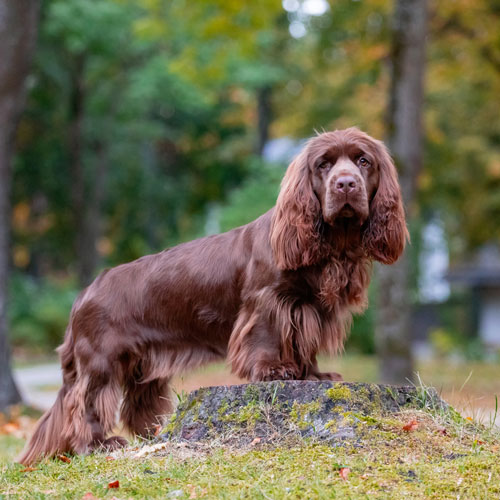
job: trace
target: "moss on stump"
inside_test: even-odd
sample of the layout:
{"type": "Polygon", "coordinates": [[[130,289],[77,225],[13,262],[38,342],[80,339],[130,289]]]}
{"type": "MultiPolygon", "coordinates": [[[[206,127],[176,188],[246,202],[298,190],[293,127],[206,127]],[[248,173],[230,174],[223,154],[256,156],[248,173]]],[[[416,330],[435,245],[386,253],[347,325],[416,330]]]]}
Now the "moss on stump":
{"type": "Polygon", "coordinates": [[[190,442],[213,441],[230,444],[235,447],[246,447],[257,439],[263,443],[281,442],[294,438],[319,440],[334,446],[348,444],[361,447],[367,432],[375,432],[385,419],[405,409],[434,409],[438,411],[448,410],[448,406],[440,398],[434,389],[405,386],[392,386],[375,384],[304,381],[275,381],[250,384],[201,388],[189,394],[185,401],[181,402],[159,439],[190,442]]]}

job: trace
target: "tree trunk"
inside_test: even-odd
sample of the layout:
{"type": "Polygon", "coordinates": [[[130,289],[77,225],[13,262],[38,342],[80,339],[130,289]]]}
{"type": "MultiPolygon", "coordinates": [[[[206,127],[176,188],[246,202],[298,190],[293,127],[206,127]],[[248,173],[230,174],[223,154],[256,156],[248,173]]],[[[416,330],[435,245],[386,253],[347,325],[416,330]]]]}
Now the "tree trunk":
{"type": "Polygon", "coordinates": [[[84,167],[84,128],[86,96],[84,80],[86,63],[85,55],[81,54],[75,58],[75,64],[73,68],[70,99],[69,150],[71,177],[71,199],[75,234],[74,247],[77,263],[77,274],[79,286],[83,288],[89,284],[92,279],[97,260],[97,255],[93,236],[92,221],[88,220],[86,206],[87,202],[84,167]]]}
{"type": "Polygon", "coordinates": [[[257,135],[258,133],[257,142],[257,153],[260,157],[269,138],[269,130],[272,119],[272,109],[271,102],[272,90],[270,86],[261,87],[257,92],[257,135]]]}
{"type": "Polygon", "coordinates": [[[35,46],[37,32],[39,9],[39,0],[0,0],[0,412],[10,405],[20,402],[21,398],[12,376],[7,335],[7,290],[10,248],[10,222],[11,208],[10,203],[11,165],[15,140],[15,134],[25,98],[25,83],[35,46]]]}
{"type": "MultiPolygon", "coordinates": [[[[426,0],[396,0],[394,17],[391,61],[392,67],[390,96],[387,122],[388,128],[387,142],[398,167],[404,200],[407,208],[407,215],[411,218],[414,202],[417,178],[422,162],[422,143],[423,131],[422,122],[423,88],[425,65],[425,44],[427,29],[427,7],[426,0]]],[[[414,369],[411,346],[410,262],[407,250],[400,260],[391,267],[381,266],[378,270],[378,296],[376,342],[381,368],[381,378],[384,382],[401,383],[414,378],[414,369]]]]}

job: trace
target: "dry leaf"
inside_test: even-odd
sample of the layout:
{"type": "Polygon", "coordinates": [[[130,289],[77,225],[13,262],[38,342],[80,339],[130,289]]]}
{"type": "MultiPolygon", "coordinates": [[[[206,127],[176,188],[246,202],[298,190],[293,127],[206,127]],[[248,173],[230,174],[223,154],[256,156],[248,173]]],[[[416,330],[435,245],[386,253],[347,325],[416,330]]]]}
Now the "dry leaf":
{"type": "Polygon", "coordinates": [[[196,499],[197,497],[196,490],[196,486],[191,484],[187,484],[187,487],[190,493],[189,498],[190,499],[196,499]]]}
{"type": "Polygon", "coordinates": [[[19,430],[20,426],[16,423],[10,422],[5,424],[0,428],[0,432],[3,434],[12,434],[19,430]]]}
{"type": "Polygon", "coordinates": [[[407,432],[411,432],[416,430],[417,428],[418,430],[418,423],[416,420],[412,420],[403,426],[403,430],[407,432]]]}
{"type": "Polygon", "coordinates": [[[339,471],[340,478],[341,477],[343,480],[347,480],[350,473],[350,468],[346,467],[341,467],[339,471]]]}
{"type": "Polygon", "coordinates": [[[24,468],[21,472],[31,472],[37,470],[37,468],[29,467],[24,468]]]}
{"type": "Polygon", "coordinates": [[[154,426],[154,435],[155,437],[159,435],[163,428],[160,424],[154,426]]]}
{"type": "Polygon", "coordinates": [[[107,461],[111,461],[115,460],[115,458],[111,456],[106,456],[105,459],[107,461]]]}
{"type": "Polygon", "coordinates": [[[67,463],[71,463],[71,459],[64,455],[58,455],[57,458],[58,459],[63,462],[67,463]]]}
{"type": "Polygon", "coordinates": [[[93,495],[91,492],[87,492],[82,498],[81,500],[99,500],[99,498],[93,495]]]}
{"type": "Polygon", "coordinates": [[[259,437],[255,437],[257,438],[254,438],[252,442],[250,444],[251,446],[255,446],[257,444],[261,442],[261,438],[259,437]]]}
{"type": "Polygon", "coordinates": [[[119,482],[120,481],[116,480],[107,484],[109,489],[119,488],[120,486],[119,482]]]}

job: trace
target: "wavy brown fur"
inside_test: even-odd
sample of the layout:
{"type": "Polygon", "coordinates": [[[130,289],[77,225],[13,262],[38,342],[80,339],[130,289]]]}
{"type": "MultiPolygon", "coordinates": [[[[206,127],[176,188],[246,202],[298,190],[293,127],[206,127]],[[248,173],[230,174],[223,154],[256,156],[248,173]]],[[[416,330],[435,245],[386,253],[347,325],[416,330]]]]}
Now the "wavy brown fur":
{"type": "Polygon", "coordinates": [[[339,374],[319,372],[315,356],[321,352],[337,353],[342,350],[352,315],[365,309],[372,259],[390,264],[402,253],[407,235],[403,208],[395,169],[384,145],[356,129],[323,133],[312,139],[287,170],[275,208],[251,223],[223,234],[199,239],[103,272],[75,301],[64,343],[59,349],[64,382],[55,404],[42,418],[20,461],[28,465],[43,457],[62,452],[86,453],[102,446],[111,447],[123,444],[123,438],[108,436],[114,426],[119,402],[122,395],[121,420],[132,433],[145,436],[170,408],[168,385],[171,376],[210,361],[227,357],[233,372],[253,381],[287,378],[338,379],[339,374]]]}

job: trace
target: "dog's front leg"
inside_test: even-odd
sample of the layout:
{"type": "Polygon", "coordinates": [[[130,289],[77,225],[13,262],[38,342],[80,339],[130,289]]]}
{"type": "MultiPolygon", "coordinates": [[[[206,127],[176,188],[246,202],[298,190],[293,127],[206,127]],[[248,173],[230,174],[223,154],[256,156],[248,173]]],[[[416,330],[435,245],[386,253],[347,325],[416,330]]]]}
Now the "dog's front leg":
{"type": "Polygon", "coordinates": [[[232,371],[240,377],[253,381],[291,380],[300,378],[300,370],[294,359],[284,354],[281,343],[281,335],[255,311],[242,311],[234,327],[229,344],[228,359],[231,365],[232,371]]]}

